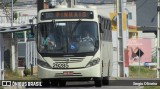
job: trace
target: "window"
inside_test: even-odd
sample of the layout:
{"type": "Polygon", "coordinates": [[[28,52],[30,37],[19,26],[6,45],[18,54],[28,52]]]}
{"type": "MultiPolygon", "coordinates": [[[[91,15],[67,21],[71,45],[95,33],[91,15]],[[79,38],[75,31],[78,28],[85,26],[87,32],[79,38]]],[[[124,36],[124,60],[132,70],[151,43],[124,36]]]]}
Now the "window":
{"type": "Polygon", "coordinates": [[[54,22],[56,23],[51,22],[43,23],[39,24],[38,41],[38,49],[40,53],[56,53],[60,54],[73,53],[80,53],[93,52],[97,51],[95,49],[95,45],[98,39],[98,29],[97,24],[96,22],[86,21],[71,21],[67,22],[54,22]],[[88,36],[92,38],[90,39],[88,39],[88,36]],[[87,36],[86,38],[84,37],[87,36]]]}

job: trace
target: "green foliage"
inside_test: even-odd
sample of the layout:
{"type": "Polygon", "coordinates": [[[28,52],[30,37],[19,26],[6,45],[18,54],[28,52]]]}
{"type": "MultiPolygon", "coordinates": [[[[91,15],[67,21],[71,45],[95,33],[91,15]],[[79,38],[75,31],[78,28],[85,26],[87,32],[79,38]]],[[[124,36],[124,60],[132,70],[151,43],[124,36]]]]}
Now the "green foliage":
{"type": "Polygon", "coordinates": [[[14,0],[13,3],[16,3],[17,1],[18,0],[14,0]]]}
{"type": "Polygon", "coordinates": [[[130,71],[137,71],[137,67],[133,66],[131,66],[129,67],[130,71]]]}
{"type": "MultiPolygon", "coordinates": [[[[25,77],[21,76],[18,72],[18,70],[14,71],[13,71],[10,69],[5,69],[5,73],[4,78],[6,80],[39,80],[37,75],[30,75],[30,69],[27,69],[25,70],[28,75],[28,76],[25,77]]],[[[1,88],[0,87],[0,89],[1,89],[1,88]]]]}
{"type": "Polygon", "coordinates": [[[17,79],[17,76],[19,76],[17,69],[16,71],[12,71],[11,69],[6,68],[5,71],[4,79],[9,79],[7,80],[13,79],[17,79]]]}
{"type": "Polygon", "coordinates": [[[156,57],[152,57],[152,62],[156,63],[157,62],[157,58],[156,57]]]}
{"type": "Polygon", "coordinates": [[[141,66],[140,69],[140,74],[138,77],[139,71],[139,67],[137,66],[130,66],[129,69],[129,77],[134,78],[139,78],[137,77],[144,78],[156,78],[156,70],[148,69],[150,68],[141,66]]]}
{"type": "Polygon", "coordinates": [[[31,70],[29,69],[25,69],[24,72],[25,76],[30,75],[31,74],[31,70]]]}
{"type": "Polygon", "coordinates": [[[142,89],[160,89],[160,86],[144,86],[144,88],[142,89]]]}
{"type": "Polygon", "coordinates": [[[0,88],[0,89],[4,89],[1,85],[0,88]]]}
{"type": "Polygon", "coordinates": [[[4,63],[4,68],[9,69],[10,67],[8,66],[10,65],[5,62],[4,63]]]}
{"type": "Polygon", "coordinates": [[[16,71],[12,71],[12,74],[16,76],[19,76],[18,71],[17,69],[16,71]]]}
{"type": "Polygon", "coordinates": [[[18,18],[18,13],[14,11],[13,14],[13,18],[16,19],[18,18]]]}

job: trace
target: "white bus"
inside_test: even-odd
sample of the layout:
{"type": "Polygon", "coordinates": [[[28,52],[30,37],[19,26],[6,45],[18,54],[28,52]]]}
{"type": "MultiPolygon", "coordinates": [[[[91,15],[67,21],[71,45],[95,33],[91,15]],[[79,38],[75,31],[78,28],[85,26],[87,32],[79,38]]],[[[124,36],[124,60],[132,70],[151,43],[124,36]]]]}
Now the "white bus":
{"type": "Polygon", "coordinates": [[[100,87],[104,84],[105,85],[107,85],[109,81],[109,76],[111,75],[112,71],[112,44],[111,25],[111,21],[107,18],[101,17],[103,16],[98,15],[96,8],[90,7],[80,6],[76,6],[73,8],[61,7],[57,7],[50,9],[48,9],[40,10],[38,14],[38,23],[36,33],[36,37],[38,56],[38,76],[42,81],[44,86],[52,85],[55,86],[65,86],[67,81],[79,80],[94,81],[96,87],[100,87]]]}

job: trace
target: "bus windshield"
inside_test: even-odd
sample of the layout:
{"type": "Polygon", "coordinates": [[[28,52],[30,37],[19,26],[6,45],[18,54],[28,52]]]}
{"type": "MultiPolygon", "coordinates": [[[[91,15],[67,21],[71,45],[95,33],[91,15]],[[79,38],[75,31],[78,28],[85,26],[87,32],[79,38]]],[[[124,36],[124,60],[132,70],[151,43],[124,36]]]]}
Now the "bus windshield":
{"type": "Polygon", "coordinates": [[[38,47],[38,51],[41,53],[56,53],[65,54],[78,53],[82,53],[93,52],[97,51],[97,45],[99,45],[98,36],[98,27],[96,22],[88,21],[84,21],[78,20],[80,21],[75,21],[57,22],[54,21],[52,22],[39,23],[38,26],[38,44],[37,42],[38,47]]]}

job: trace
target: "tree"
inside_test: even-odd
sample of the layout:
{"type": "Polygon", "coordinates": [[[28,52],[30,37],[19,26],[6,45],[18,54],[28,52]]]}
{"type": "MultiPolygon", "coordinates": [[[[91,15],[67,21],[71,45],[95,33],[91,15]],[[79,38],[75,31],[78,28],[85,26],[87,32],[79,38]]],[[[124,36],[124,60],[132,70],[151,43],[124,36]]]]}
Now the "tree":
{"type": "MultiPolygon", "coordinates": [[[[1,7],[3,9],[3,13],[4,13],[7,19],[7,21],[10,21],[11,23],[11,2],[12,0],[0,0],[0,7],[1,5],[0,9],[1,7]]],[[[13,0],[13,3],[13,4],[17,2],[17,0],[13,0]]]]}

